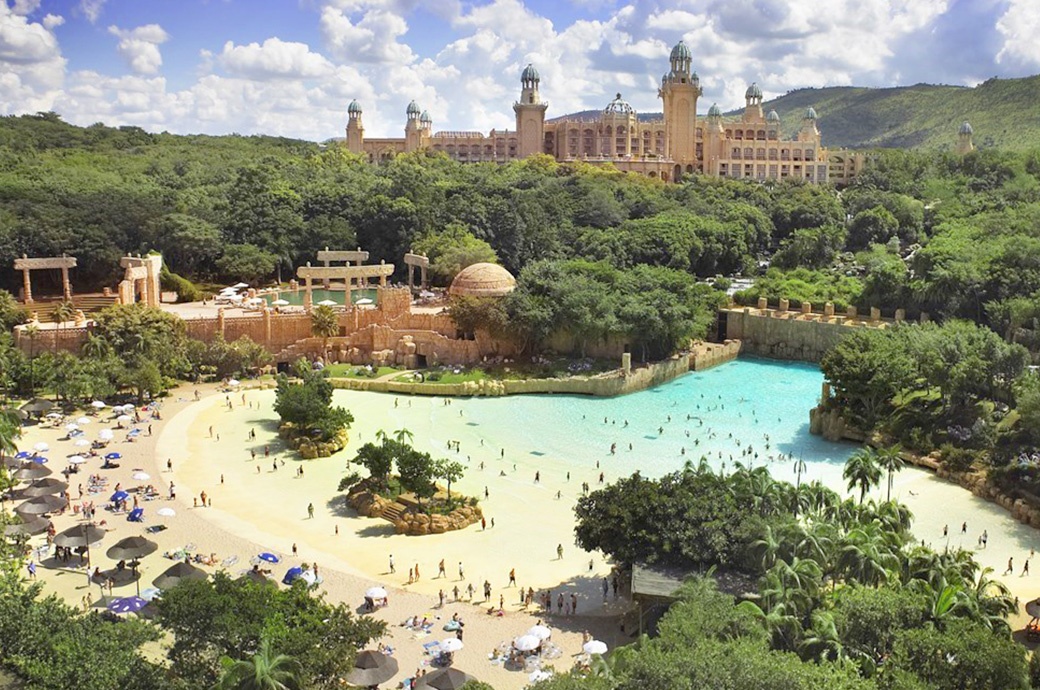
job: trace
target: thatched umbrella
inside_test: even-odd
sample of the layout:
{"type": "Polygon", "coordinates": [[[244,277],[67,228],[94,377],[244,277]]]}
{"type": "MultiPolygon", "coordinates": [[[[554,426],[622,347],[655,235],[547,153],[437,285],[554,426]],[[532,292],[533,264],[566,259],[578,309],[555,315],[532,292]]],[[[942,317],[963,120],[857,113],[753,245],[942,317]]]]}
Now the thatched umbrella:
{"type": "Polygon", "coordinates": [[[412,687],[418,690],[425,688],[432,688],[435,690],[459,690],[468,682],[476,679],[472,676],[456,669],[452,667],[447,667],[428,674],[418,679],[412,687]]]}
{"type": "Polygon", "coordinates": [[[68,488],[68,484],[58,479],[51,477],[35,481],[19,491],[20,496],[26,498],[32,498],[40,496],[59,494],[63,494],[68,488]]]}
{"type": "Polygon", "coordinates": [[[31,481],[46,478],[53,474],[53,471],[41,464],[32,463],[26,466],[19,460],[16,466],[20,468],[13,473],[13,477],[21,481],[31,481]]]}
{"type": "Polygon", "coordinates": [[[36,398],[22,405],[19,409],[29,414],[39,414],[47,412],[54,408],[54,402],[40,398],[36,398]]]}
{"type": "Polygon", "coordinates": [[[152,584],[156,587],[163,590],[172,588],[183,580],[190,579],[205,579],[209,576],[206,572],[188,563],[182,561],[177,563],[169,568],[154,580],[152,584]]]}
{"type": "Polygon", "coordinates": [[[88,583],[90,576],[90,545],[101,541],[107,532],[96,526],[84,522],[69,528],[56,535],[53,544],[66,548],[75,548],[82,547],[86,548],[88,583]]]}
{"type": "Polygon", "coordinates": [[[399,666],[396,659],[378,651],[366,650],[358,654],[355,662],[354,669],[346,676],[346,681],[353,685],[368,687],[378,685],[389,680],[398,672],[399,666]]]}
{"type": "Polygon", "coordinates": [[[159,548],[157,543],[140,536],[130,536],[119,541],[107,550],[106,555],[113,560],[132,560],[144,557],[153,553],[159,548]]]}
{"type": "Polygon", "coordinates": [[[50,520],[42,518],[37,518],[20,523],[6,525],[4,528],[4,536],[27,535],[33,535],[40,534],[46,531],[51,524],[50,520]]]}
{"type": "Polygon", "coordinates": [[[14,511],[23,516],[37,516],[49,513],[63,508],[68,504],[64,497],[53,495],[44,495],[29,499],[15,507],[14,511]]]}

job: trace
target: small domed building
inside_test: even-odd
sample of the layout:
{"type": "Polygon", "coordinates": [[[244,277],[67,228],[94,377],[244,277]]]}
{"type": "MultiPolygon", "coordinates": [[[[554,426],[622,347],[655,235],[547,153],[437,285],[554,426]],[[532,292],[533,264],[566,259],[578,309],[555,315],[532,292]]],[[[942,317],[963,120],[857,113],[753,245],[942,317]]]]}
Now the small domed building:
{"type": "Polygon", "coordinates": [[[482,297],[502,297],[507,295],[516,288],[516,281],[512,274],[502,266],[490,263],[476,263],[465,268],[456,275],[451,284],[448,291],[449,295],[453,297],[465,296],[482,297]]]}

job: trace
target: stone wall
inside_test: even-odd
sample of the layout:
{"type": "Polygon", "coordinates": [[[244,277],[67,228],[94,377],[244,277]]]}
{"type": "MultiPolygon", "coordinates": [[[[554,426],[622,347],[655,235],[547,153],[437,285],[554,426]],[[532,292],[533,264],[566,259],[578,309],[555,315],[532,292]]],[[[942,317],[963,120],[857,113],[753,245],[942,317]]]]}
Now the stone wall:
{"type": "Polygon", "coordinates": [[[781,300],[776,308],[772,308],[762,299],[758,308],[745,307],[721,309],[718,316],[725,321],[725,338],[742,341],[744,352],[779,359],[817,362],[848,333],[855,328],[886,328],[902,319],[902,310],[898,311],[895,319],[883,318],[878,310],[872,309],[869,316],[860,316],[852,307],[846,314],[836,315],[832,305],[824,305],[824,312],[812,312],[811,305],[805,304],[798,310],[789,309],[787,300],[781,300]]]}
{"type": "Polygon", "coordinates": [[[698,371],[733,360],[740,354],[741,346],[740,342],[728,341],[722,344],[708,343],[696,343],[690,352],[680,354],[666,360],[631,369],[626,374],[623,368],[597,376],[511,380],[486,380],[449,384],[421,382],[383,381],[368,379],[336,379],[332,382],[337,388],[411,395],[453,396],[494,396],[524,394],[573,394],[611,397],[646,389],[674,379],[692,370],[698,371]]]}
{"type": "Polygon", "coordinates": [[[89,334],[89,329],[84,326],[67,326],[60,328],[39,328],[34,336],[30,338],[26,329],[26,325],[21,325],[14,328],[15,346],[27,354],[47,352],[63,351],[77,353],[89,334]]]}

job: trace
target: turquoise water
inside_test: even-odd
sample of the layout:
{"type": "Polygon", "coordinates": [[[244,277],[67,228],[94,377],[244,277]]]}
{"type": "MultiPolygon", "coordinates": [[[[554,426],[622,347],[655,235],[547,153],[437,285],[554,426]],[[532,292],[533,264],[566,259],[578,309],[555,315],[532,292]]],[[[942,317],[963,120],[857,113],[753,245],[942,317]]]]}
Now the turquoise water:
{"type": "Polygon", "coordinates": [[[551,395],[456,399],[446,406],[443,398],[398,397],[398,407],[376,403],[372,397],[389,398],[394,396],[336,391],[337,400],[354,409],[356,418],[377,417],[386,431],[407,427],[414,434],[414,445],[437,456],[449,455],[474,464],[483,461],[493,468],[512,471],[511,464],[545,472],[579,470],[582,478],[606,470],[608,479],[640,470],[646,476],[659,476],[705,456],[715,470],[731,469],[736,461],[757,466],[765,463],[779,479],[793,479],[794,458],[802,458],[810,468],[802,477],[840,486],[843,463],[857,446],[830,442],[808,433],[809,410],[818,402],[823,377],[817,366],[752,358],[743,358],[706,371],[692,373],[650,390],[615,398],[551,395]],[[445,451],[449,440],[461,441],[460,453],[445,451]],[[610,454],[611,444],[616,442],[616,453],[610,454]]]}
{"type": "MultiPolygon", "coordinates": [[[[314,305],[323,300],[331,300],[341,305],[345,303],[345,290],[338,290],[312,289],[312,297],[314,305]]],[[[266,295],[265,299],[270,303],[277,299],[283,299],[296,306],[303,305],[304,301],[305,290],[301,289],[297,291],[286,290],[276,295],[266,295]]],[[[352,299],[354,303],[363,298],[367,298],[375,302],[377,293],[376,289],[372,288],[356,289],[352,291],[352,299]]]]}

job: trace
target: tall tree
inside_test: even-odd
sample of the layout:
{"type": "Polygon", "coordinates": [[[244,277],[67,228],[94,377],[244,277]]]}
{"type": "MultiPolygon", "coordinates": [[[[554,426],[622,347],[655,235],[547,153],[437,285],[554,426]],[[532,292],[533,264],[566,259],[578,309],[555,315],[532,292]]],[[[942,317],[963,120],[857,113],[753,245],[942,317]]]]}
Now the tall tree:
{"type": "Polygon", "coordinates": [[[863,503],[869,490],[879,483],[881,476],[881,469],[878,464],[877,456],[871,449],[862,449],[852,455],[846,462],[842,477],[847,481],[848,490],[859,489],[859,503],[863,503]]]}

